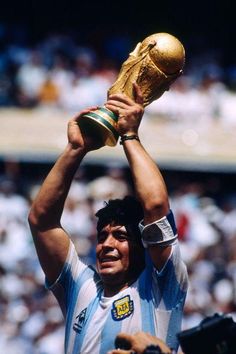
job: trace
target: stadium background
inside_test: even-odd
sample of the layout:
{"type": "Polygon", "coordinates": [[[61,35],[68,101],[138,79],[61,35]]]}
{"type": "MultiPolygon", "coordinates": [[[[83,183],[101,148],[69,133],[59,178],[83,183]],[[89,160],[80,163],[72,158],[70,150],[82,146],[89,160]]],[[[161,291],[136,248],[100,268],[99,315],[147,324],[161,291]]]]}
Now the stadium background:
{"type": "MultiPolygon", "coordinates": [[[[63,319],[54,299],[44,288],[44,279],[35,254],[27,223],[27,215],[31,201],[43,179],[66,143],[66,126],[68,118],[91,103],[102,104],[106,96],[106,91],[116,76],[120,66],[136,43],[152,33],[167,32],[174,34],[183,42],[186,50],[186,64],[184,74],[163,97],[147,108],[140,131],[141,140],[160,166],[166,179],[178,225],[183,256],[189,268],[190,288],[184,315],[183,328],[189,328],[198,324],[201,319],[216,312],[232,314],[235,319],[236,259],[236,203],[235,184],[236,162],[235,132],[236,104],[236,63],[234,5],[229,1],[168,2],[142,3],[130,1],[109,2],[104,0],[87,2],[73,1],[41,2],[13,1],[5,4],[0,13],[0,271],[0,353],[39,354],[62,353],[63,339],[63,319]]],[[[132,182],[119,144],[113,148],[106,147],[88,156],[73,185],[73,193],[69,196],[62,222],[74,239],[81,257],[94,263],[95,221],[92,213],[108,198],[121,196],[132,191],[132,182]]]]}

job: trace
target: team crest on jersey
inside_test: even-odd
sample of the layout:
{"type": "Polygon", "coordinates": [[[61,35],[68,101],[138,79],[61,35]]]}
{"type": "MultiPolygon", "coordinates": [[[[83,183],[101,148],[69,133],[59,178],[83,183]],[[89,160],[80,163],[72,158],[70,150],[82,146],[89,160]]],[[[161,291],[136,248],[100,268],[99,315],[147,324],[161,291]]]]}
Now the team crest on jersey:
{"type": "Polygon", "coordinates": [[[78,316],[76,316],[77,323],[76,321],[73,326],[73,330],[77,332],[77,333],[81,333],[83,326],[85,321],[87,308],[86,308],[80,312],[78,316]]]}
{"type": "Polygon", "coordinates": [[[117,321],[123,320],[123,319],[128,317],[132,314],[134,309],[133,302],[134,301],[130,300],[130,296],[128,295],[124,297],[113,302],[112,307],[112,311],[111,309],[112,314],[112,318],[117,321]]]}

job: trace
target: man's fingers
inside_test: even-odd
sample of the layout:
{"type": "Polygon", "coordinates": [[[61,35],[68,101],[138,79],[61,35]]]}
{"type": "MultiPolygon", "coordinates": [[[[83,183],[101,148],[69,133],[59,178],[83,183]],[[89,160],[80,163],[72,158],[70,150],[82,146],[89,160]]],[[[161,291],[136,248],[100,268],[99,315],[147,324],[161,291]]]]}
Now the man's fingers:
{"type": "Polygon", "coordinates": [[[112,100],[114,99],[109,99],[105,104],[105,106],[110,105],[110,106],[114,106],[120,108],[125,109],[127,108],[127,104],[120,101],[112,100]]]}
{"type": "Polygon", "coordinates": [[[98,109],[98,106],[93,106],[89,107],[81,111],[75,116],[72,118],[72,120],[77,121],[78,119],[79,118],[85,114],[89,113],[91,111],[98,109]]]}
{"type": "Polygon", "coordinates": [[[117,94],[113,94],[108,97],[108,101],[113,100],[123,103],[127,105],[131,105],[133,104],[133,100],[124,94],[120,93],[115,93],[117,94]]]}
{"type": "Polygon", "coordinates": [[[132,347],[133,339],[133,335],[121,332],[122,333],[119,333],[116,337],[116,342],[118,345],[118,346],[123,344],[123,346],[126,345],[126,347],[130,348],[132,347]]]}
{"type": "Polygon", "coordinates": [[[118,116],[120,115],[120,113],[121,109],[119,107],[109,104],[106,103],[105,106],[106,108],[114,113],[118,116]]]}

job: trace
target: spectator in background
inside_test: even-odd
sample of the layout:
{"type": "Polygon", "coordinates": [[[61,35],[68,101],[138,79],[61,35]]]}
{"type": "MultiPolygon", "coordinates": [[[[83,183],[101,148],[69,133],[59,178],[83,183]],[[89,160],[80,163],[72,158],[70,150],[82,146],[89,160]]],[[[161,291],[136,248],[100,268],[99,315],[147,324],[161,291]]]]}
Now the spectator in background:
{"type": "Polygon", "coordinates": [[[59,97],[59,90],[57,86],[55,84],[50,76],[48,74],[48,76],[45,81],[46,82],[43,82],[39,90],[37,99],[38,99],[39,104],[42,106],[50,107],[54,107],[54,109],[57,105],[59,97]]]}
{"type": "Polygon", "coordinates": [[[18,90],[18,100],[21,106],[26,107],[35,107],[38,103],[38,99],[40,91],[42,87],[47,79],[47,69],[43,63],[43,59],[41,55],[38,51],[32,51],[27,61],[21,66],[19,68],[16,79],[18,90]]]}
{"type": "Polygon", "coordinates": [[[104,200],[115,199],[122,199],[127,195],[131,194],[131,189],[127,182],[124,172],[124,169],[119,166],[112,166],[112,163],[111,166],[106,168],[104,175],[96,178],[89,182],[87,186],[88,194],[92,201],[92,207],[94,212],[103,206],[104,200]]]}

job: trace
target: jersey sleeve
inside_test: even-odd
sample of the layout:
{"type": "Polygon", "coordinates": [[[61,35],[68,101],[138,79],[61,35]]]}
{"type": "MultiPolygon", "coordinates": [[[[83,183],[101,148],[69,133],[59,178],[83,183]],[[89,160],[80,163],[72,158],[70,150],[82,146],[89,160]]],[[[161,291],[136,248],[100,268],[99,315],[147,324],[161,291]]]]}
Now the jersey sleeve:
{"type": "Polygon", "coordinates": [[[77,299],[79,293],[83,286],[83,293],[88,289],[90,294],[91,294],[96,292],[96,288],[99,287],[100,281],[96,271],[92,267],[87,265],[80,260],[74,245],[71,240],[66,261],[60,274],[56,281],[51,285],[46,278],[45,284],[46,288],[52,291],[58,301],[64,315],[67,311],[68,307],[73,301],[73,299],[77,299]]]}
{"type": "Polygon", "coordinates": [[[178,241],[174,241],[176,242],[172,245],[172,251],[170,256],[161,271],[157,271],[154,267],[152,273],[152,288],[156,301],[160,302],[161,301],[165,309],[172,309],[177,306],[184,303],[187,291],[188,285],[188,280],[187,269],[185,264],[181,258],[180,249],[178,241]]]}

